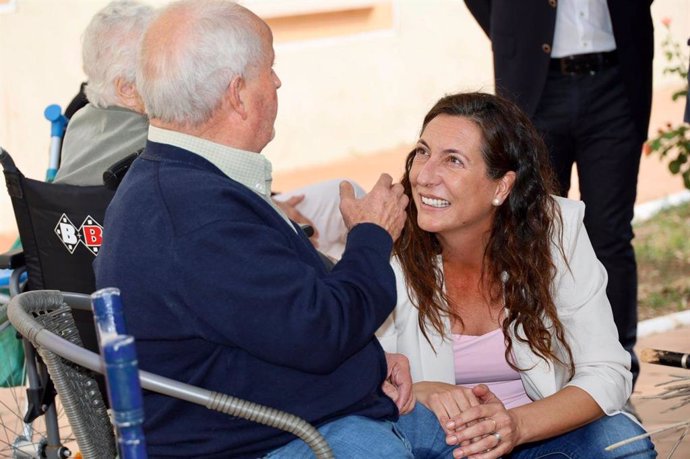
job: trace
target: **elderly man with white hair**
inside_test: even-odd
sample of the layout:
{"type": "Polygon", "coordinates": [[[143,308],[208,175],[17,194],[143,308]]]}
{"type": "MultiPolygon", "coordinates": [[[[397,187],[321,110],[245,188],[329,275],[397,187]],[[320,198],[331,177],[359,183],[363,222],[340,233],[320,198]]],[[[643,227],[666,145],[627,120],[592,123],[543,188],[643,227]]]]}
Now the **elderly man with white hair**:
{"type": "MultiPolygon", "coordinates": [[[[403,356],[384,353],[374,334],[395,306],[395,278],[389,263],[393,240],[400,235],[408,201],[401,188],[385,173],[367,196],[357,199],[349,182],[341,183],[341,212],[349,230],[344,256],[329,272],[306,237],[271,200],[271,165],[261,152],[273,137],[281,81],[273,70],[272,30],[257,16],[233,2],[221,0],[182,0],[163,8],[144,36],[137,81],[150,121],[147,146],[123,180],[106,214],[103,248],[95,262],[97,287],[120,287],[128,329],[137,338],[140,368],[293,413],[318,426],[339,458],[451,458],[453,453],[436,418],[422,405],[415,406],[407,361],[403,356]]],[[[151,457],[240,458],[273,457],[291,458],[312,457],[304,442],[287,433],[155,394],[145,393],[145,432],[151,457]]]]}
{"type": "Polygon", "coordinates": [[[103,172],[117,161],[142,148],[145,144],[148,122],[135,84],[138,52],[141,38],[153,15],[153,8],[135,1],[119,0],[108,4],[93,17],[83,34],[82,56],[83,68],[88,80],[85,90],[89,103],[75,113],[68,125],[63,142],[61,163],[54,181],[76,185],[103,185],[103,172]]]}

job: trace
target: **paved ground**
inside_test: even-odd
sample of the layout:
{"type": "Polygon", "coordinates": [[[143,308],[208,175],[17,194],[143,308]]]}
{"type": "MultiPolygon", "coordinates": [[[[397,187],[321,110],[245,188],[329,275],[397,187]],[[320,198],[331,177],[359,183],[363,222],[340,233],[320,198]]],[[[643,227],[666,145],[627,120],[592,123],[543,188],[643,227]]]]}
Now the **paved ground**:
{"type": "MultiPolygon", "coordinates": [[[[681,403],[678,398],[666,400],[651,397],[659,394],[666,388],[683,384],[690,386],[690,370],[676,368],[653,364],[642,363],[640,376],[633,394],[633,403],[648,431],[665,427],[683,421],[690,421],[690,403],[680,408],[673,410],[671,408],[681,403]],[[668,385],[664,383],[675,380],[675,376],[687,378],[683,381],[668,385]],[[657,386],[662,383],[663,387],[657,386]]],[[[670,331],[653,335],[640,339],[637,346],[638,353],[645,348],[690,353],[690,325],[670,331]]],[[[654,435],[653,440],[659,453],[659,458],[666,458],[683,431],[676,430],[654,435]]],[[[683,459],[690,458],[690,427],[688,435],[681,443],[672,458],[683,459]]]]}

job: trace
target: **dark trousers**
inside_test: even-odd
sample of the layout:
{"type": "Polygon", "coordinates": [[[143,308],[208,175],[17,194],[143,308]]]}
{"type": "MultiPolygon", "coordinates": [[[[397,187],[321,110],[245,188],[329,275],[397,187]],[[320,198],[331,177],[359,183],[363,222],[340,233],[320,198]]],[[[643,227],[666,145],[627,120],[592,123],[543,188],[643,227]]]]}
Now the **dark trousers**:
{"type": "Polygon", "coordinates": [[[565,197],[569,189],[572,165],[576,164],[582,201],[586,204],[584,223],[596,254],[608,272],[607,294],[610,301],[621,344],[631,355],[634,382],[639,374],[639,363],[633,351],[637,330],[637,270],[634,251],[631,243],[633,236],[632,221],[643,138],[636,132],[618,66],[590,75],[563,75],[556,71],[550,71],[545,89],[533,119],[537,127],[544,135],[561,188],[560,193],[565,197]]]}

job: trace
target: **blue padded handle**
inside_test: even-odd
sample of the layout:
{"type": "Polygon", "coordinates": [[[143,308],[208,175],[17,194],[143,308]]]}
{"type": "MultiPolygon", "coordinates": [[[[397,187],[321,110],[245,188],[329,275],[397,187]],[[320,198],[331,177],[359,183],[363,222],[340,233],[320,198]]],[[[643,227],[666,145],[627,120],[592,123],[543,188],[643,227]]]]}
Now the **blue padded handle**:
{"type": "Polygon", "coordinates": [[[119,289],[112,287],[97,290],[91,295],[91,299],[94,318],[99,337],[99,341],[102,349],[104,344],[120,335],[126,335],[126,329],[120,293],[119,289]]]}
{"type": "Polygon", "coordinates": [[[144,419],[142,392],[138,372],[138,367],[134,337],[126,335],[116,337],[103,345],[103,357],[105,365],[108,393],[116,427],[118,432],[118,445],[121,459],[147,459],[146,444],[142,426],[144,419]]]}

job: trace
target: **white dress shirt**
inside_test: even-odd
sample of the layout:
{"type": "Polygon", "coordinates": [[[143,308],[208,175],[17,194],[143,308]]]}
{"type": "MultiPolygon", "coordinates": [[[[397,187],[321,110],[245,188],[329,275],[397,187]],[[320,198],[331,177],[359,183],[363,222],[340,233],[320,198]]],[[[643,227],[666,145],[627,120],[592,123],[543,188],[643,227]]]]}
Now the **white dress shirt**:
{"type": "Polygon", "coordinates": [[[609,11],[606,0],[559,0],[557,8],[556,21],[551,57],[556,58],[579,54],[614,51],[616,47],[609,11]]]}

